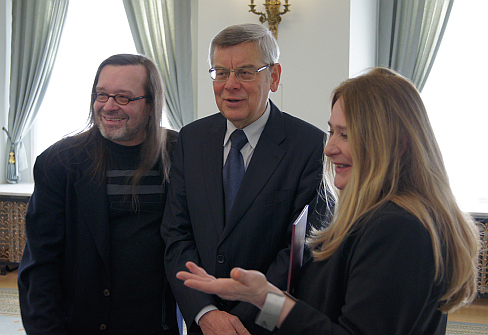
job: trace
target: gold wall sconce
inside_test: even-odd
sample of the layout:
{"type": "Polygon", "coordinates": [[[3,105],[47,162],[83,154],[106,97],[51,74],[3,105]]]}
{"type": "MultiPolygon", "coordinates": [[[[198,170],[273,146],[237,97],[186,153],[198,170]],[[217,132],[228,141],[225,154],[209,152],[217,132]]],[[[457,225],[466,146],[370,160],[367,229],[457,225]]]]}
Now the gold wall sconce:
{"type": "Polygon", "coordinates": [[[261,16],[260,17],[259,20],[262,24],[263,22],[268,21],[269,30],[273,33],[275,38],[277,38],[278,25],[281,21],[281,16],[290,11],[289,6],[288,0],[285,0],[284,10],[280,12],[280,4],[281,4],[279,0],[265,0],[264,4],[266,11],[266,13],[261,12],[257,12],[255,8],[254,0],[251,0],[251,4],[249,6],[251,9],[248,11],[261,16]]]}

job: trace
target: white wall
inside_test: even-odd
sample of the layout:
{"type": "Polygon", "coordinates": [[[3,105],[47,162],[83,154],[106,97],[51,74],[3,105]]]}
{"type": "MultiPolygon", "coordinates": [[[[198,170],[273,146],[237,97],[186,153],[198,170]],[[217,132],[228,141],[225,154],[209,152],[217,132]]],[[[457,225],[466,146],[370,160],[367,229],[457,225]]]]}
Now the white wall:
{"type": "Polygon", "coordinates": [[[376,49],[377,45],[376,41],[377,19],[377,14],[378,10],[377,5],[377,0],[351,0],[350,27],[350,43],[349,41],[350,55],[349,72],[350,76],[354,76],[368,68],[374,66],[376,57],[376,49]]]}
{"type": "MultiPolygon", "coordinates": [[[[329,113],[329,100],[331,92],[340,82],[348,78],[350,74],[350,66],[355,72],[358,67],[370,67],[374,65],[375,26],[370,24],[376,20],[376,0],[289,0],[291,11],[282,16],[282,20],[278,27],[278,41],[281,53],[282,76],[280,89],[271,95],[271,99],[283,110],[326,130],[329,113]],[[357,24],[350,21],[352,13],[359,17],[363,16],[360,23],[367,23],[367,27],[354,28],[358,40],[351,40],[351,27],[357,24]],[[356,61],[352,67],[350,53],[352,49],[356,53],[355,57],[363,61],[356,61]],[[373,40],[373,46],[365,47],[366,42],[373,40]],[[368,40],[362,40],[367,34],[368,40]]],[[[259,23],[259,16],[249,12],[249,0],[206,0],[198,3],[198,62],[197,75],[198,81],[197,116],[201,117],[217,112],[208,70],[207,56],[209,43],[214,35],[227,26],[246,22],[259,23]]],[[[256,1],[256,11],[265,11],[261,1],[256,1]]]]}

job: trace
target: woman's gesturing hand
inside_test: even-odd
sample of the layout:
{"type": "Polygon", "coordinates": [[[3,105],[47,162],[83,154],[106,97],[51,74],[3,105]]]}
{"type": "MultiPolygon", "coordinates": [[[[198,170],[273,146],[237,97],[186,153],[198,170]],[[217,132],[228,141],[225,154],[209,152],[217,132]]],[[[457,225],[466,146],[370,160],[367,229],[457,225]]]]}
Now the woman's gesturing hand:
{"type": "Polygon", "coordinates": [[[258,271],[246,270],[239,268],[235,268],[231,271],[230,278],[221,278],[217,279],[213,276],[209,275],[204,269],[191,262],[187,262],[186,266],[190,272],[183,271],[177,272],[177,278],[184,281],[185,286],[210,294],[215,294],[226,300],[235,300],[249,302],[261,309],[264,304],[268,291],[273,290],[279,290],[268,283],[265,276],[258,271]]]}

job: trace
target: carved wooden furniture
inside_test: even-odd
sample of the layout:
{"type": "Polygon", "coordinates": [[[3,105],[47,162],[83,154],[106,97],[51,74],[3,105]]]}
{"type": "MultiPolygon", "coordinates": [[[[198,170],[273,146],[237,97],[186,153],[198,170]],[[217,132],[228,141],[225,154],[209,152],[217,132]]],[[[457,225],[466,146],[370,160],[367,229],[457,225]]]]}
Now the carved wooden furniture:
{"type": "Polygon", "coordinates": [[[26,186],[10,185],[1,185],[0,190],[0,269],[2,275],[6,274],[7,268],[12,269],[17,267],[21,259],[26,240],[25,229],[25,215],[28,202],[33,188],[30,184],[26,186]],[[17,186],[13,192],[15,186],[17,186]]]}
{"type": "Polygon", "coordinates": [[[481,241],[481,249],[479,259],[479,268],[478,289],[480,296],[488,297],[488,214],[476,213],[472,215],[478,223],[480,231],[481,241]]]}

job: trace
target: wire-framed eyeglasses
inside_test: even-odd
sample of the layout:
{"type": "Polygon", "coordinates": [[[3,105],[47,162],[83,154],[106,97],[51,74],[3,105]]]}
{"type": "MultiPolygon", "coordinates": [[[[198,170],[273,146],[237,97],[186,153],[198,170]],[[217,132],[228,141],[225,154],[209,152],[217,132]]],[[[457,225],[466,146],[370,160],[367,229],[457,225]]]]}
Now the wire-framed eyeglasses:
{"type": "Polygon", "coordinates": [[[134,98],[130,98],[127,96],[123,94],[110,95],[106,93],[102,92],[96,92],[98,93],[93,93],[93,97],[94,95],[96,101],[101,102],[103,103],[108,101],[110,97],[114,98],[115,102],[120,105],[126,105],[133,101],[139,100],[145,98],[146,98],[146,96],[142,96],[134,98]]]}
{"type": "Polygon", "coordinates": [[[238,81],[252,81],[256,78],[256,74],[271,66],[271,64],[269,64],[257,69],[251,68],[239,68],[232,70],[225,68],[213,68],[209,69],[209,73],[212,80],[217,81],[226,81],[229,77],[231,72],[235,72],[234,73],[238,81]]]}

